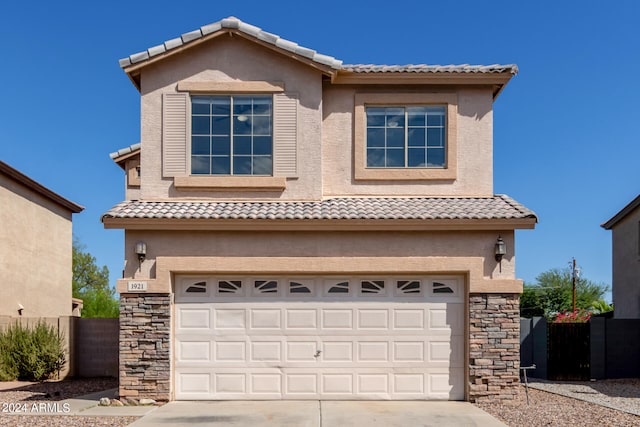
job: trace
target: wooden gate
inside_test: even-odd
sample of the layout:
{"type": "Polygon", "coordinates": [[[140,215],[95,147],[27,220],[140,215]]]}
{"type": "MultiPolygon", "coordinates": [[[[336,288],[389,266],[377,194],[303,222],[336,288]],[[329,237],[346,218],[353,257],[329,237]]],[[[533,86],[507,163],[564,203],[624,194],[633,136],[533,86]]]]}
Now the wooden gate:
{"type": "Polygon", "coordinates": [[[590,323],[550,323],[548,326],[548,379],[553,380],[590,380],[590,323]]]}

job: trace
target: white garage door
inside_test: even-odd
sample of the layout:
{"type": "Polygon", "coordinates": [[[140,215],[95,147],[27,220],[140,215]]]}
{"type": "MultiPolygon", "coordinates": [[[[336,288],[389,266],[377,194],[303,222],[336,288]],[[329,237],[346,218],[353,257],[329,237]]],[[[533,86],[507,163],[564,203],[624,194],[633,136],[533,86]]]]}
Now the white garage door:
{"type": "Polygon", "coordinates": [[[318,278],[282,277],[183,277],[176,278],[174,379],[176,399],[191,400],[268,399],[443,399],[460,400],[464,398],[463,279],[456,277],[323,277],[318,278]]]}

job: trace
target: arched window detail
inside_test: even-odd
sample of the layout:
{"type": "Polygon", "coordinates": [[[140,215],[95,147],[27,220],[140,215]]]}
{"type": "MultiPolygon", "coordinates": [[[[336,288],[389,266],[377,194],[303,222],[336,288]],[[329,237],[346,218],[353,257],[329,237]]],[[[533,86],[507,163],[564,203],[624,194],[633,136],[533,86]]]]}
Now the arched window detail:
{"type": "Polygon", "coordinates": [[[380,294],[384,292],[385,282],[380,280],[376,281],[366,280],[361,281],[361,286],[360,290],[362,294],[380,294]]]}
{"type": "Polygon", "coordinates": [[[421,290],[421,282],[416,280],[410,281],[397,281],[397,287],[398,291],[402,294],[420,294],[421,290]]]}
{"type": "Polygon", "coordinates": [[[222,280],[218,282],[218,293],[223,294],[237,294],[241,293],[242,287],[242,282],[238,280],[222,280]]]}
{"type": "Polygon", "coordinates": [[[289,291],[291,294],[295,293],[299,293],[310,294],[311,292],[310,288],[306,285],[302,283],[292,281],[290,282],[289,283],[289,291]]]}
{"type": "Polygon", "coordinates": [[[258,280],[254,282],[255,291],[260,294],[271,293],[277,293],[278,289],[278,282],[274,280],[258,280]]]}
{"type": "Polygon", "coordinates": [[[187,288],[185,292],[188,293],[206,293],[207,283],[203,281],[202,282],[198,282],[193,284],[188,287],[187,288]]]}
{"type": "Polygon", "coordinates": [[[441,283],[437,282],[433,282],[433,293],[436,294],[453,294],[455,293],[453,289],[448,285],[441,283]]]}
{"type": "Polygon", "coordinates": [[[331,294],[348,294],[349,292],[349,282],[345,281],[346,282],[340,282],[335,284],[329,288],[328,293],[331,294]]]}

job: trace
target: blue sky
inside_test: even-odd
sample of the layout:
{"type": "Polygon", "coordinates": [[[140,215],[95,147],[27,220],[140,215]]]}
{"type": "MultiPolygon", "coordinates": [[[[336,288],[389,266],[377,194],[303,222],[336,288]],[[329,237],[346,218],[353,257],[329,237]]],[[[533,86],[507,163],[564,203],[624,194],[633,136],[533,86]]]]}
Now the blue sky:
{"type": "Polygon", "coordinates": [[[521,70],[494,104],[494,192],[508,194],[538,213],[540,221],[535,231],[517,232],[517,276],[528,281],[549,268],[564,267],[575,256],[586,277],[599,282],[611,283],[611,235],[599,227],[639,193],[640,138],[638,128],[640,121],[640,1],[489,1],[409,1],[394,3],[371,0],[363,4],[346,2],[255,1],[231,2],[197,1],[113,1],[106,2],[30,1],[4,3],[0,15],[0,38],[2,95],[0,105],[0,159],[87,209],[74,217],[74,231],[100,263],[109,267],[113,284],[123,266],[123,231],[103,229],[99,216],[124,198],[123,173],[107,156],[111,152],[139,141],[139,94],[117,64],[119,59],[230,15],[348,63],[404,64],[413,63],[446,64],[517,64],[521,70]]]}

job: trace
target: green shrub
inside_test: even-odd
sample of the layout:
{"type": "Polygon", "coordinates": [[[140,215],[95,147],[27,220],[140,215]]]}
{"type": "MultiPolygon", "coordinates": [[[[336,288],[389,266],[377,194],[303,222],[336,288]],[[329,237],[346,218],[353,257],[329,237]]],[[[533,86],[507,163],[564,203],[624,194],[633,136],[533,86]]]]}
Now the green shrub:
{"type": "Polygon", "coordinates": [[[7,381],[16,379],[34,381],[42,381],[49,378],[63,367],[66,361],[64,350],[64,339],[53,326],[49,326],[42,322],[38,322],[35,327],[29,328],[16,323],[8,327],[4,332],[0,332],[0,380],[7,381]]]}

